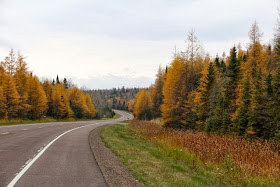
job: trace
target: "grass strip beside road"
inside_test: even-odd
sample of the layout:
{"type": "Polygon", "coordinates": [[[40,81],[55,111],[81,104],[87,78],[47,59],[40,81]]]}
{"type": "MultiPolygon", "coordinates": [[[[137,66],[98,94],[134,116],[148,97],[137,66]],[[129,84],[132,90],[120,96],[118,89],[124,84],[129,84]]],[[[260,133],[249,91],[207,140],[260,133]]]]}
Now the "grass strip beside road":
{"type": "Polygon", "coordinates": [[[70,118],[66,119],[62,119],[58,120],[53,118],[47,118],[39,120],[25,120],[19,119],[3,120],[5,119],[0,120],[0,126],[3,125],[16,125],[27,124],[42,123],[59,122],[70,122],[83,121],[100,120],[104,120],[117,119],[121,117],[121,115],[117,114],[112,118],[108,118],[96,119],[83,119],[85,118],[80,119],[70,118]]]}
{"type": "Polygon", "coordinates": [[[280,186],[275,181],[257,178],[246,177],[240,178],[239,173],[229,173],[222,167],[226,164],[232,164],[230,163],[223,163],[219,165],[215,164],[204,164],[196,157],[186,151],[177,149],[163,144],[159,144],[146,140],[141,137],[141,133],[129,128],[124,125],[114,125],[103,128],[101,135],[102,139],[109,148],[118,156],[119,156],[122,162],[134,176],[138,180],[146,186],[280,186]]]}
{"type": "Polygon", "coordinates": [[[72,118],[66,119],[57,120],[53,118],[45,118],[47,119],[35,120],[23,120],[19,119],[5,120],[0,120],[0,126],[3,125],[17,125],[28,124],[43,123],[60,122],[69,122],[84,121],[97,120],[95,119],[76,119],[72,118]]]}

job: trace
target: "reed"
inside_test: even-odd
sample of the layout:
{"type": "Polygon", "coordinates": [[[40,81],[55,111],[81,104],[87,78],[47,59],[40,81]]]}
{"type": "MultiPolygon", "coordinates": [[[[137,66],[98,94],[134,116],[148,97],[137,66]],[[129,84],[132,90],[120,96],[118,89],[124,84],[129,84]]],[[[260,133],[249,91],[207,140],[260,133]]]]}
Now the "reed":
{"type": "Polygon", "coordinates": [[[280,177],[280,162],[279,145],[278,143],[264,140],[249,140],[237,137],[213,134],[208,134],[204,132],[184,131],[166,128],[163,128],[160,124],[144,121],[138,121],[134,120],[129,124],[128,128],[140,134],[144,138],[152,142],[163,144],[176,148],[185,150],[197,156],[200,160],[206,164],[209,163],[214,163],[221,164],[226,162],[229,158],[233,164],[231,170],[237,170],[249,176],[256,177],[262,177],[275,179],[279,181],[280,177]]]}

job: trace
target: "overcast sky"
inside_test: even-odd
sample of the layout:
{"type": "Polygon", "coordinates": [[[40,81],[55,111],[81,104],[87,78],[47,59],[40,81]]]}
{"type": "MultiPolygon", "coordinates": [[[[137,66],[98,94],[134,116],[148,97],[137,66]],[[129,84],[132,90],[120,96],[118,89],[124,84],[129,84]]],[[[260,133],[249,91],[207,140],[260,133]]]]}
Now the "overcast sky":
{"type": "Polygon", "coordinates": [[[0,60],[4,59],[10,48],[21,51],[29,64],[29,69],[41,78],[53,78],[57,76],[71,78],[74,83],[89,88],[136,87],[147,87],[154,81],[158,66],[170,63],[175,44],[178,50],[185,50],[186,46],[185,41],[190,30],[195,29],[197,36],[203,44],[206,52],[208,52],[213,56],[220,54],[224,51],[228,53],[231,46],[240,43],[245,47],[248,42],[248,32],[255,19],[264,33],[263,42],[269,42],[272,38],[277,16],[277,8],[280,4],[278,0],[237,0],[233,1],[223,0],[112,0],[10,0],[0,0],[0,60]]]}

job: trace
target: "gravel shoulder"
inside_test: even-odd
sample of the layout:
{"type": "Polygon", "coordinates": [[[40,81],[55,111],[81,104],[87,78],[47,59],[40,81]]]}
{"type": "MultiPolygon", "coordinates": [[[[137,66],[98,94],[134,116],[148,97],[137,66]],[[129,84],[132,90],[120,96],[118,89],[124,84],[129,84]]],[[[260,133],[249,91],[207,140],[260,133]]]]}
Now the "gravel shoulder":
{"type": "Polygon", "coordinates": [[[119,158],[109,149],[108,149],[102,141],[100,136],[101,130],[104,126],[96,128],[90,132],[89,138],[89,142],[91,149],[98,164],[107,183],[109,187],[143,187],[143,184],[142,184],[135,180],[135,179],[127,169],[121,162],[119,158]]]}

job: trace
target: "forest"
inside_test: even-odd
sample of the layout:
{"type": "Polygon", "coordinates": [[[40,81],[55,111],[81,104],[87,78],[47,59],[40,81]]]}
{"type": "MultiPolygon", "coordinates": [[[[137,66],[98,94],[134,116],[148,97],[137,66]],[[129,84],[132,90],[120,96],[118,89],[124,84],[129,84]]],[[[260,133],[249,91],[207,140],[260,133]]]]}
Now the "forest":
{"type": "Polygon", "coordinates": [[[83,118],[93,119],[96,115],[97,111],[95,108],[91,98],[89,94],[85,94],[79,89],[68,82],[66,78],[61,81],[57,75],[56,80],[45,80],[41,82],[38,77],[28,70],[27,63],[24,56],[18,52],[17,55],[12,49],[1,63],[0,68],[0,120],[23,119],[21,120],[29,119],[34,120],[44,118],[47,116],[58,120],[72,118],[78,119],[83,118]]]}
{"type": "Polygon", "coordinates": [[[250,42],[245,48],[238,44],[232,46],[227,55],[224,53],[213,58],[208,54],[204,52],[203,47],[193,30],[189,32],[186,51],[179,52],[175,52],[172,62],[165,68],[159,67],[154,84],[147,90],[141,89],[137,95],[133,110],[135,117],[142,120],[148,120],[154,118],[161,118],[165,127],[169,127],[179,129],[188,129],[198,131],[204,131],[208,133],[229,134],[252,138],[273,139],[280,140],[280,22],[278,21],[276,27],[274,37],[272,43],[262,43],[262,38],[263,34],[256,21],[252,25],[248,34],[250,42]]]}
{"type": "Polygon", "coordinates": [[[84,90],[84,92],[90,95],[98,112],[97,113],[97,118],[101,118],[103,117],[110,118],[114,116],[114,113],[112,109],[123,110],[128,111],[128,110],[132,111],[132,107],[136,96],[139,90],[139,88],[129,88],[121,87],[123,88],[103,89],[84,90]]]}

